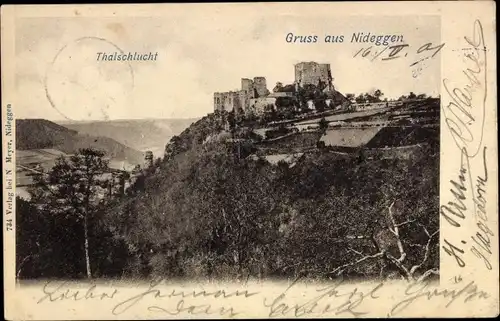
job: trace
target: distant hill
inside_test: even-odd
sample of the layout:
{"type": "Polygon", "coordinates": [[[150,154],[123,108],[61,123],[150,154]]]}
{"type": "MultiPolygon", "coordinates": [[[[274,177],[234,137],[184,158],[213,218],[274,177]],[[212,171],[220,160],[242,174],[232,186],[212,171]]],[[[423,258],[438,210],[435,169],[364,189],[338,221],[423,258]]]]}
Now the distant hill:
{"type": "Polygon", "coordinates": [[[77,131],[44,119],[18,119],[16,122],[16,149],[21,150],[48,149],[53,149],[61,151],[67,154],[72,154],[76,152],[81,148],[93,147],[104,150],[114,162],[125,162],[131,164],[142,164],[143,160],[143,154],[139,151],[123,144],[109,137],[103,137],[98,134],[92,135],[81,133],[77,131]]]}
{"type": "Polygon", "coordinates": [[[34,149],[51,148],[63,144],[65,140],[77,135],[77,131],[72,130],[47,120],[43,119],[18,119],[16,122],[16,149],[25,150],[34,149]]]}
{"type": "Polygon", "coordinates": [[[148,150],[152,151],[155,157],[163,157],[165,146],[174,135],[178,135],[185,129],[198,119],[139,119],[137,120],[123,120],[101,121],[63,122],[59,122],[60,125],[83,134],[102,136],[111,138],[125,145],[140,151],[144,152],[148,150]]]}

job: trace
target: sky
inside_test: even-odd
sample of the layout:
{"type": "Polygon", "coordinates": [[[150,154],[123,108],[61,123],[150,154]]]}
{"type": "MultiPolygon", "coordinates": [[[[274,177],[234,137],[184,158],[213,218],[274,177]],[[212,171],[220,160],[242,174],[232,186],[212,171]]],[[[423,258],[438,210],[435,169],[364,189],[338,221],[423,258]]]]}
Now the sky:
{"type": "Polygon", "coordinates": [[[430,56],[434,51],[416,52],[425,43],[440,44],[440,19],[435,16],[362,16],[308,17],[284,15],[240,15],[236,17],[216,12],[193,11],[162,17],[53,17],[21,18],[16,21],[16,62],[17,118],[43,118],[51,120],[98,120],[154,118],[189,118],[200,117],[213,111],[213,93],[239,89],[241,78],[266,77],[270,91],[278,81],[288,84],[294,82],[294,64],[303,61],[330,63],[336,89],[343,93],[360,93],[381,89],[387,98],[396,98],[410,92],[438,95],[440,86],[440,53],[414,66],[410,66],[414,61],[430,56]],[[403,49],[401,58],[383,61],[381,57],[388,57],[389,49],[373,60],[374,51],[379,52],[385,47],[375,47],[370,56],[353,55],[372,44],[350,43],[351,37],[356,31],[378,35],[402,35],[408,47],[403,49]],[[158,53],[157,61],[97,61],[97,52],[113,53],[119,50],[126,52],[158,53]],[[286,35],[318,35],[318,43],[287,43],[286,35]],[[325,35],[344,36],[344,43],[323,43],[325,35]]]}

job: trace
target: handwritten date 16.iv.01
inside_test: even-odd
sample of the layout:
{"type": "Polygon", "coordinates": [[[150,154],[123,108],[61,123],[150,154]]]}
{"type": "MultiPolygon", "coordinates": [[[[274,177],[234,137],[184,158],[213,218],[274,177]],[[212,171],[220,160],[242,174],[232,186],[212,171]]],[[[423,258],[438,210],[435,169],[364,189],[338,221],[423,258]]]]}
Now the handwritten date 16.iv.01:
{"type": "MultiPolygon", "coordinates": [[[[366,48],[362,48],[355,53],[353,57],[359,57],[369,59],[372,61],[378,59],[382,61],[387,61],[397,59],[403,57],[407,57],[409,52],[411,51],[411,46],[408,44],[399,44],[395,45],[385,46],[384,48],[380,48],[372,46],[366,48]]],[[[446,44],[434,45],[431,43],[426,43],[416,49],[417,60],[411,63],[408,67],[413,67],[413,77],[415,78],[419,76],[423,69],[422,63],[436,56],[446,44]]]]}

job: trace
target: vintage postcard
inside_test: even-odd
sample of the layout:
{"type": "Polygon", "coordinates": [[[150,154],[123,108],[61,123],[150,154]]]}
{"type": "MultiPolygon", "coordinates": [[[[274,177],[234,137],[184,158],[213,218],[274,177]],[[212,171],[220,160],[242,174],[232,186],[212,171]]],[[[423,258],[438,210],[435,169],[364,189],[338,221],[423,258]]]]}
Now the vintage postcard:
{"type": "Polygon", "coordinates": [[[494,2],[399,2],[181,4],[6,6],[1,7],[1,39],[4,277],[5,316],[10,320],[72,320],[249,318],[492,317],[499,315],[497,96],[496,85],[496,27],[494,2]]]}

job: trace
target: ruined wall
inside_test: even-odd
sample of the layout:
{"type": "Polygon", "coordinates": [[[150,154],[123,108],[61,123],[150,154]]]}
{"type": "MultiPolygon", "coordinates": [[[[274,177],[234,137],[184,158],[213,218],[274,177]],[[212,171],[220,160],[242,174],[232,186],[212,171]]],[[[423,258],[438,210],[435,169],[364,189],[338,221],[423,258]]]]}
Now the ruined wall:
{"type": "Polygon", "coordinates": [[[238,92],[239,105],[241,109],[241,110],[237,112],[241,112],[245,111],[249,108],[250,104],[250,96],[246,90],[242,90],[238,92]]]}
{"type": "Polygon", "coordinates": [[[242,105],[240,99],[240,91],[228,91],[230,92],[214,93],[214,111],[232,111],[234,110],[236,114],[242,110],[242,105]]]}
{"type": "Polygon", "coordinates": [[[229,97],[231,103],[232,101],[232,109],[235,113],[236,115],[240,114],[243,110],[243,108],[244,98],[242,101],[243,91],[237,91],[235,92],[230,92],[229,97]]]}
{"type": "Polygon", "coordinates": [[[277,98],[271,97],[262,97],[258,98],[250,99],[250,110],[256,115],[262,115],[264,112],[267,106],[271,106],[275,107],[276,99],[277,98]]]}
{"type": "Polygon", "coordinates": [[[330,85],[333,79],[331,73],[331,71],[330,64],[319,64],[318,73],[319,73],[318,76],[321,80],[324,83],[328,85],[329,83],[330,85]]]}
{"type": "Polygon", "coordinates": [[[223,93],[216,92],[215,94],[214,92],[214,111],[223,111],[224,109],[224,98],[223,93]]]}
{"type": "Polygon", "coordinates": [[[247,112],[250,107],[250,100],[255,98],[267,96],[269,94],[265,77],[255,77],[254,79],[242,78],[241,81],[241,91],[218,92],[214,93],[214,111],[234,111],[236,115],[243,112],[247,112]]]}
{"type": "Polygon", "coordinates": [[[294,93],[290,92],[275,92],[270,94],[266,97],[272,98],[283,97],[290,97],[290,98],[294,97],[294,93]]]}

